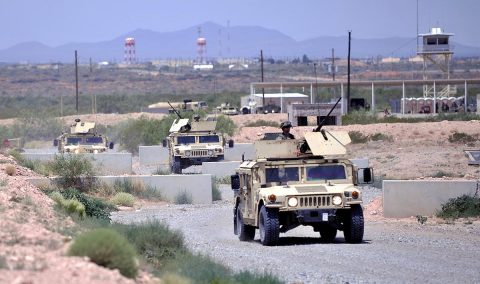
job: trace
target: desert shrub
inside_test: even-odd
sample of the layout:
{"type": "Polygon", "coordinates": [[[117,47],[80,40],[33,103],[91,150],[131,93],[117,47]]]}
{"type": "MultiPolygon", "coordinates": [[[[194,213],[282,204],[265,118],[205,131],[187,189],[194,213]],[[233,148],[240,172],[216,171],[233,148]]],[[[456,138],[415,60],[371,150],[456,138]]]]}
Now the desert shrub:
{"type": "Polygon", "coordinates": [[[447,138],[450,143],[464,143],[462,144],[472,143],[476,141],[477,139],[473,136],[466,133],[460,132],[455,132],[447,138]]]}
{"type": "Polygon", "coordinates": [[[157,167],[157,168],[153,173],[153,175],[168,175],[170,174],[170,170],[166,169],[162,167],[157,167]]]}
{"type": "Polygon", "coordinates": [[[358,131],[349,131],[348,133],[350,137],[353,144],[359,144],[368,142],[369,138],[369,137],[358,131]]]}
{"type": "Polygon", "coordinates": [[[221,115],[217,117],[216,131],[225,134],[229,136],[233,136],[235,132],[236,128],[236,126],[232,119],[224,115],[221,115]]]}
{"type": "Polygon", "coordinates": [[[134,278],[138,272],[138,268],[135,250],[128,240],[112,229],[100,228],[83,234],[77,237],[67,252],[71,256],[88,256],[92,262],[110,269],[118,269],[121,274],[130,278],[134,278]]]}
{"type": "Polygon", "coordinates": [[[185,191],[182,191],[175,196],[175,201],[174,199],[175,204],[190,204],[193,202],[191,194],[189,194],[185,191]]]}
{"type": "Polygon", "coordinates": [[[152,221],[145,223],[123,225],[125,224],[113,224],[112,227],[114,229],[124,236],[136,249],[138,253],[156,268],[162,268],[167,260],[175,258],[186,253],[186,249],[183,236],[179,231],[170,230],[167,224],[156,221],[152,221]]]}
{"type": "Polygon", "coordinates": [[[279,127],[279,123],[278,122],[263,120],[264,119],[260,119],[253,122],[251,121],[245,124],[245,127],[254,127],[267,126],[274,127],[278,128],[279,127]]]}
{"type": "Polygon", "coordinates": [[[438,211],[436,215],[442,218],[455,218],[476,217],[480,217],[480,198],[477,196],[462,195],[462,196],[456,198],[452,198],[448,200],[444,205],[443,203],[441,210],[438,211]]]}
{"type": "Polygon", "coordinates": [[[220,191],[217,183],[215,177],[212,177],[212,182],[211,180],[212,186],[212,199],[213,201],[217,201],[222,199],[222,195],[220,191]]]}
{"type": "Polygon", "coordinates": [[[9,164],[7,165],[6,165],[5,169],[5,173],[10,176],[12,176],[16,174],[16,169],[14,165],[9,164]]]}
{"type": "Polygon", "coordinates": [[[95,187],[95,178],[94,180],[95,171],[92,162],[87,156],[79,155],[65,155],[55,155],[54,160],[47,164],[47,168],[54,174],[58,175],[58,177],[55,181],[59,187],[64,188],[74,187],[82,191],[87,192],[95,187]]]}
{"type": "Polygon", "coordinates": [[[19,152],[15,150],[11,150],[10,152],[9,150],[9,155],[13,157],[22,167],[25,167],[40,174],[44,175],[48,175],[48,170],[45,163],[40,162],[42,161],[35,160],[25,159],[20,152],[19,152]]]}
{"type": "Polygon", "coordinates": [[[115,195],[111,200],[112,203],[116,205],[132,207],[134,205],[135,201],[135,200],[134,196],[128,193],[124,192],[120,192],[116,194],[115,195]]]}
{"type": "Polygon", "coordinates": [[[23,142],[34,140],[50,140],[57,136],[62,132],[63,125],[60,119],[58,119],[52,116],[47,112],[24,112],[15,122],[12,127],[13,134],[17,137],[21,137],[23,142]]]}
{"type": "Polygon", "coordinates": [[[168,135],[168,132],[175,118],[175,117],[171,115],[165,117],[160,120],[156,119],[151,119],[142,116],[138,119],[131,119],[125,122],[120,123],[117,127],[117,138],[120,142],[121,148],[127,150],[132,153],[138,154],[138,147],[141,145],[159,145],[164,138],[168,135]]]}
{"type": "Polygon", "coordinates": [[[438,171],[432,176],[437,178],[448,177],[453,177],[456,175],[454,174],[449,172],[445,172],[441,170],[438,171]]]}
{"type": "Polygon", "coordinates": [[[377,132],[378,133],[371,134],[369,138],[373,141],[389,141],[389,142],[393,141],[393,137],[389,135],[377,132]]]}
{"type": "Polygon", "coordinates": [[[268,273],[262,274],[254,274],[247,271],[244,271],[239,273],[235,274],[233,278],[238,282],[241,283],[264,284],[277,284],[284,283],[281,281],[273,275],[268,273]]]}
{"type": "Polygon", "coordinates": [[[92,197],[74,188],[69,188],[61,191],[62,196],[66,199],[75,199],[82,203],[85,207],[85,211],[87,216],[100,219],[110,220],[110,212],[115,210],[115,206],[95,197],[92,197]]]}
{"type": "Polygon", "coordinates": [[[75,199],[65,199],[58,191],[54,191],[56,192],[53,192],[49,195],[51,199],[55,201],[57,205],[58,206],[68,214],[73,215],[71,214],[75,214],[79,217],[83,219],[86,216],[85,207],[82,203],[75,199]]]}
{"type": "Polygon", "coordinates": [[[161,191],[155,187],[149,185],[145,185],[139,181],[133,181],[129,179],[117,179],[114,183],[114,192],[125,192],[131,194],[140,198],[148,199],[163,200],[163,197],[161,191]]]}

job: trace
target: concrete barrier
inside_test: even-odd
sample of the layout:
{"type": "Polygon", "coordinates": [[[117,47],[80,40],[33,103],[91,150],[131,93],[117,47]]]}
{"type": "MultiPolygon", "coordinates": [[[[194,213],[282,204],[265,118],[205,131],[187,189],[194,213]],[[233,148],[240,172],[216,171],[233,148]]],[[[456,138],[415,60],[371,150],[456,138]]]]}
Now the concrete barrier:
{"type": "Polygon", "coordinates": [[[451,198],[459,197],[464,194],[474,194],[477,187],[477,181],[454,180],[444,181],[435,181],[417,180],[413,181],[407,180],[383,180],[383,202],[384,216],[392,218],[401,218],[419,215],[426,216],[434,215],[436,211],[441,209],[441,205],[451,198]]]}
{"type": "Polygon", "coordinates": [[[139,149],[139,159],[140,165],[144,166],[155,165],[163,165],[163,164],[167,165],[169,162],[169,155],[168,148],[165,148],[161,146],[140,146],[139,149]]]}
{"type": "MultiPolygon", "coordinates": [[[[212,204],[212,184],[211,180],[212,176],[210,175],[200,174],[202,175],[172,175],[158,176],[154,175],[146,176],[148,175],[132,176],[103,176],[97,177],[99,182],[103,182],[110,185],[114,184],[116,180],[129,180],[133,182],[141,182],[146,186],[150,186],[161,192],[162,196],[167,200],[173,202],[178,195],[184,192],[188,195],[192,197],[192,204],[212,204]]],[[[44,186],[51,182],[49,178],[32,178],[27,180],[37,186],[44,186]]]]}
{"type": "Polygon", "coordinates": [[[218,178],[222,178],[234,174],[236,169],[238,168],[241,163],[239,160],[238,162],[232,161],[228,161],[224,162],[206,162],[202,163],[201,169],[201,173],[204,174],[210,174],[218,178]]]}
{"type": "MultiPolygon", "coordinates": [[[[131,153],[100,153],[98,154],[81,154],[90,158],[95,166],[104,174],[132,174],[132,157],[131,153]]],[[[45,162],[53,160],[57,153],[30,153],[26,152],[21,154],[25,159],[37,161],[45,162]]]]}
{"type": "Polygon", "coordinates": [[[246,160],[253,160],[255,157],[255,149],[252,143],[235,143],[233,148],[228,148],[228,145],[225,150],[225,155],[224,157],[225,161],[241,161],[242,159],[242,154],[244,154],[245,161],[246,160]]]}

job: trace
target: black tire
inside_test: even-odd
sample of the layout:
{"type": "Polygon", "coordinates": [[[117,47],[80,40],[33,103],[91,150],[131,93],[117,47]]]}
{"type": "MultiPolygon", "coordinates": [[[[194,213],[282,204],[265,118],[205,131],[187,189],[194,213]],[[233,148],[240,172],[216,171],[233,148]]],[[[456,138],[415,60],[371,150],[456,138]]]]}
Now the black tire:
{"type": "Polygon", "coordinates": [[[182,174],[182,170],[181,163],[176,161],[174,161],[171,165],[171,172],[174,174],[182,174]]]}
{"type": "Polygon", "coordinates": [[[240,241],[251,241],[254,239],[255,233],[255,227],[249,225],[245,225],[243,222],[243,215],[241,211],[239,206],[237,206],[236,213],[236,227],[238,236],[240,241]]]}
{"type": "Polygon", "coordinates": [[[322,242],[332,242],[335,240],[337,233],[337,229],[333,227],[328,225],[324,225],[319,228],[321,239],[322,242]]]}
{"type": "Polygon", "coordinates": [[[233,148],[234,146],[234,140],[232,139],[231,138],[228,142],[228,144],[229,148],[233,148]]]}
{"type": "Polygon", "coordinates": [[[260,210],[259,223],[260,239],[261,243],[265,246],[274,246],[278,244],[279,240],[279,224],[278,209],[266,208],[264,205],[260,210]]]}
{"type": "Polygon", "coordinates": [[[363,239],[364,231],[364,220],[362,207],[359,205],[353,205],[349,212],[345,214],[344,225],[344,235],[346,243],[361,243],[363,239]]]}

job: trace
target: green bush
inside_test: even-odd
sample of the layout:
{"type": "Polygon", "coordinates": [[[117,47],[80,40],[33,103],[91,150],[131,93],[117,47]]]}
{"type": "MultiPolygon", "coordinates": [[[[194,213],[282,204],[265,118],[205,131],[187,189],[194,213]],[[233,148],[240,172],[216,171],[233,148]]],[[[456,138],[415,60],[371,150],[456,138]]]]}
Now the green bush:
{"type": "Polygon", "coordinates": [[[217,117],[216,131],[227,135],[231,137],[232,136],[234,135],[236,128],[236,126],[232,119],[224,115],[221,115],[217,117]]]}
{"type": "Polygon", "coordinates": [[[121,148],[127,150],[132,153],[138,154],[138,147],[141,145],[159,145],[163,139],[167,136],[172,123],[176,117],[169,115],[160,120],[156,119],[150,119],[143,116],[138,119],[131,119],[116,126],[118,134],[115,135],[120,142],[121,148]]]}
{"type": "Polygon", "coordinates": [[[149,199],[159,200],[163,200],[163,197],[161,191],[155,187],[149,185],[145,185],[141,182],[135,182],[129,179],[117,179],[114,183],[114,192],[124,192],[129,193],[136,196],[140,198],[149,199]]]}
{"type": "Polygon", "coordinates": [[[138,268],[135,249],[132,246],[126,239],[114,230],[110,229],[101,228],[83,234],[77,237],[69,249],[68,255],[73,256],[88,256],[92,262],[110,269],[118,269],[122,275],[131,278],[135,278],[138,272],[138,268]]]}
{"type": "Polygon", "coordinates": [[[450,143],[464,143],[462,144],[472,143],[476,141],[477,139],[473,136],[466,133],[460,132],[455,132],[447,138],[450,143]]]}
{"type": "Polygon", "coordinates": [[[135,200],[134,196],[128,193],[124,192],[120,192],[116,194],[115,195],[111,200],[112,203],[116,205],[124,206],[133,207],[135,200]]]}
{"type": "Polygon", "coordinates": [[[247,271],[243,271],[234,275],[235,282],[236,281],[240,283],[263,284],[278,284],[283,283],[283,282],[279,280],[279,279],[272,275],[267,273],[263,274],[254,274],[247,271]]]}
{"type": "Polygon", "coordinates": [[[249,122],[244,125],[246,127],[256,127],[267,126],[274,127],[278,128],[280,124],[278,122],[263,120],[264,119],[260,119],[253,122],[249,122]]]}
{"type": "Polygon", "coordinates": [[[138,253],[157,269],[163,268],[166,262],[186,253],[186,249],[183,236],[180,232],[170,230],[166,224],[155,221],[151,221],[146,223],[122,225],[124,224],[113,224],[112,228],[122,234],[136,249],[138,253]]]}
{"type": "Polygon", "coordinates": [[[82,203],[75,199],[66,199],[57,191],[50,193],[50,198],[55,201],[58,206],[68,214],[73,215],[71,214],[75,214],[82,219],[85,218],[86,214],[85,207],[82,203]]]}
{"type": "Polygon", "coordinates": [[[477,196],[462,195],[462,196],[456,198],[452,198],[448,200],[444,205],[443,203],[441,210],[437,212],[437,216],[445,219],[448,218],[457,218],[476,217],[480,217],[480,198],[477,196]]]}
{"type": "Polygon", "coordinates": [[[348,133],[350,137],[353,144],[360,144],[368,142],[369,138],[369,137],[358,131],[349,131],[348,133]]]}
{"type": "Polygon", "coordinates": [[[73,187],[85,192],[92,190],[95,186],[95,178],[94,180],[95,171],[92,162],[87,156],[79,155],[65,155],[55,155],[54,160],[48,163],[47,167],[53,174],[58,175],[56,182],[59,187],[64,188],[68,188],[73,187]]]}
{"type": "Polygon", "coordinates": [[[48,175],[48,169],[46,164],[41,162],[42,161],[25,159],[20,152],[19,152],[15,150],[11,150],[10,152],[9,150],[9,155],[13,157],[20,165],[42,175],[48,175]]]}
{"type": "Polygon", "coordinates": [[[193,200],[191,194],[189,194],[185,191],[182,191],[175,196],[175,201],[174,199],[175,204],[191,204],[193,200]]]}
{"type": "Polygon", "coordinates": [[[377,132],[377,133],[372,134],[369,138],[370,139],[373,141],[386,141],[391,142],[393,141],[393,137],[392,136],[377,132]]]}
{"type": "Polygon", "coordinates": [[[73,188],[69,188],[61,191],[62,196],[66,199],[75,199],[82,203],[85,207],[85,211],[87,216],[100,219],[110,220],[110,212],[115,211],[115,206],[108,203],[100,199],[93,197],[87,195],[73,188]]]}

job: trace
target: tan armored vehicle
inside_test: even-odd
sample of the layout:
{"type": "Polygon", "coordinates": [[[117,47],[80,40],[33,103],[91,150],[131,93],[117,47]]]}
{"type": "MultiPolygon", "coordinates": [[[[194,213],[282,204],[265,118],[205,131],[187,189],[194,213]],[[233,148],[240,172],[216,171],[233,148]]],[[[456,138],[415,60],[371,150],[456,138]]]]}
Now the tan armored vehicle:
{"type": "Polygon", "coordinates": [[[54,146],[58,147],[58,151],[61,153],[72,153],[76,154],[85,153],[100,153],[105,152],[109,149],[113,149],[114,145],[113,142],[108,143],[107,137],[101,135],[96,133],[95,128],[95,122],[83,122],[79,119],[76,119],[74,124],[70,125],[70,133],[64,133],[56,139],[54,141],[54,146]]]}
{"type": "Polygon", "coordinates": [[[300,225],[311,226],[320,236],[323,241],[330,242],[334,240],[339,229],[344,232],[345,241],[349,243],[361,243],[364,232],[364,221],[362,207],[362,194],[357,185],[374,182],[371,168],[358,169],[349,160],[341,157],[346,153],[345,145],[351,142],[347,132],[328,132],[327,131],[305,133],[305,140],[261,140],[254,143],[256,151],[256,160],[244,161],[231,178],[232,189],[234,190],[234,231],[241,241],[253,240],[257,227],[260,232],[260,240],[263,245],[278,245],[280,233],[284,233],[300,225]]]}
{"type": "MultiPolygon", "coordinates": [[[[169,131],[169,135],[163,142],[163,147],[169,147],[169,162],[172,173],[181,174],[182,170],[192,165],[200,165],[204,162],[219,161],[224,159],[225,148],[226,140],[222,134],[216,133],[216,121],[200,121],[198,117],[191,123],[186,119],[180,117],[173,122],[169,131]]],[[[233,140],[228,141],[229,147],[233,147],[233,140]]]]}
{"type": "Polygon", "coordinates": [[[218,114],[231,115],[238,115],[239,113],[238,109],[235,107],[229,105],[231,104],[227,103],[223,103],[215,109],[218,114]]]}

